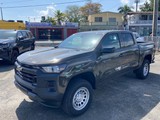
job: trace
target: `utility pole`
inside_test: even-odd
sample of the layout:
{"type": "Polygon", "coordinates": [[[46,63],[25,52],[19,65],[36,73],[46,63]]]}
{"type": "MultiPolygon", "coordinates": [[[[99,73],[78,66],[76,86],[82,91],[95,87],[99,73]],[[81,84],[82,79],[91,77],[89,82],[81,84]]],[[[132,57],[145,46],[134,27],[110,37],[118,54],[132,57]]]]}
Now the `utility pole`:
{"type": "Polygon", "coordinates": [[[136,6],[136,12],[138,12],[138,3],[141,1],[139,0],[135,0],[136,6]]]}
{"type": "Polygon", "coordinates": [[[1,20],[3,20],[3,15],[2,4],[4,3],[1,3],[1,8],[0,6],[1,14],[1,20]]]}
{"type": "Polygon", "coordinates": [[[158,20],[158,10],[159,4],[159,0],[154,0],[153,13],[153,17],[152,30],[152,36],[157,36],[158,20]]]}

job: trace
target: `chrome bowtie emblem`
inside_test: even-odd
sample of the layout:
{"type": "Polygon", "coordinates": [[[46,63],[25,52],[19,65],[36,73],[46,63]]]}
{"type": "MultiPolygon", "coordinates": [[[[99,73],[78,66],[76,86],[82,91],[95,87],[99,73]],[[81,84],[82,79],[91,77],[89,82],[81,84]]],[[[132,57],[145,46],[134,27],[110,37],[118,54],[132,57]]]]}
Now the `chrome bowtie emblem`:
{"type": "Polygon", "coordinates": [[[16,70],[18,71],[22,71],[22,67],[19,65],[17,65],[16,70]]]}

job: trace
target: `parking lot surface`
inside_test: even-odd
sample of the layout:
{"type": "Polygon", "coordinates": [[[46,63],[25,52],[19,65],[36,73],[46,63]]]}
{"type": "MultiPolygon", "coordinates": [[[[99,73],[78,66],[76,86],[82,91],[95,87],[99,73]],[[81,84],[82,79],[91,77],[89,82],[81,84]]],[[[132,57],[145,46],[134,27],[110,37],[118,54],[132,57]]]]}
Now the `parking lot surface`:
{"type": "Polygon", "coordinates": [[[8,65],[5,61],[0,61],[0,120],[65,120],[122,120],[160,120],[160,55],[157,55],[155,63],[151,65],[151,73],[146,80],[141,80],[137,79],[133,73],[129,73],[126,75],[120,77],[103,79],[98,84],[97,88],[94,93],[93,101],[88,111],[84,114],[78,117],[71,117],[67,115],[60,109],[47,108],[37,103],[33,102],[25,95],[15,87],[13,83],[14,81],[14,69],[13,71],[14,66],[8,65]]]}

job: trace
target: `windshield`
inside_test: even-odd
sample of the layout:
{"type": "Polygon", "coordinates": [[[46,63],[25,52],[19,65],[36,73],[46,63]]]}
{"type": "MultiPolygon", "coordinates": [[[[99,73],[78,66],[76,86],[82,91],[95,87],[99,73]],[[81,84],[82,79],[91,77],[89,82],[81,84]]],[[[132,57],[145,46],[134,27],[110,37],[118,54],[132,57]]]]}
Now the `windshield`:
{"type": "Polygon", "coordinates": [[[99,42],[104,35],[101,33],[94,33],[96,32],[90,33],[85,33],[81,32],[83,33],[77,33],[69,37],[62,42],[59,46],[60,48],[64,48],[79,49],[88,50],[93,49],[97,46],[99,42]]]}
{"type": "Polygon", "coordinates": [[[0,39],[15,39],[16,37],[16,33],[12,31],[0,31],[0,39]]]}

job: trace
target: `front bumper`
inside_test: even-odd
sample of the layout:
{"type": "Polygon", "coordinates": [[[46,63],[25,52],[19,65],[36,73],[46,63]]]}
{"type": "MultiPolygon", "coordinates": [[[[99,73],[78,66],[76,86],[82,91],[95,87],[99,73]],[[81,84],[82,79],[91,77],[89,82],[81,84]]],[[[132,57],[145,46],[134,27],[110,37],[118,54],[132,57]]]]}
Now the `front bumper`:
{"type": "Polygon", "coordinates": [[[59,77],[59,75],[57,74],[52,74],[54,75],[48,74],[50,75],[45,74],[41,74],[38,76],[36,76],[36,83],[32,83],[27,81],[21,76],[18,75],[16,71],[15,77],[15,81],[14,82],[16,87],[18,88],[32,100],[40,103],[47,106],[54,107],[58,107],[62,104],[61,103],[63,96],[63,94],[58,91],[58,87],[57,84],[59,77]]]}

